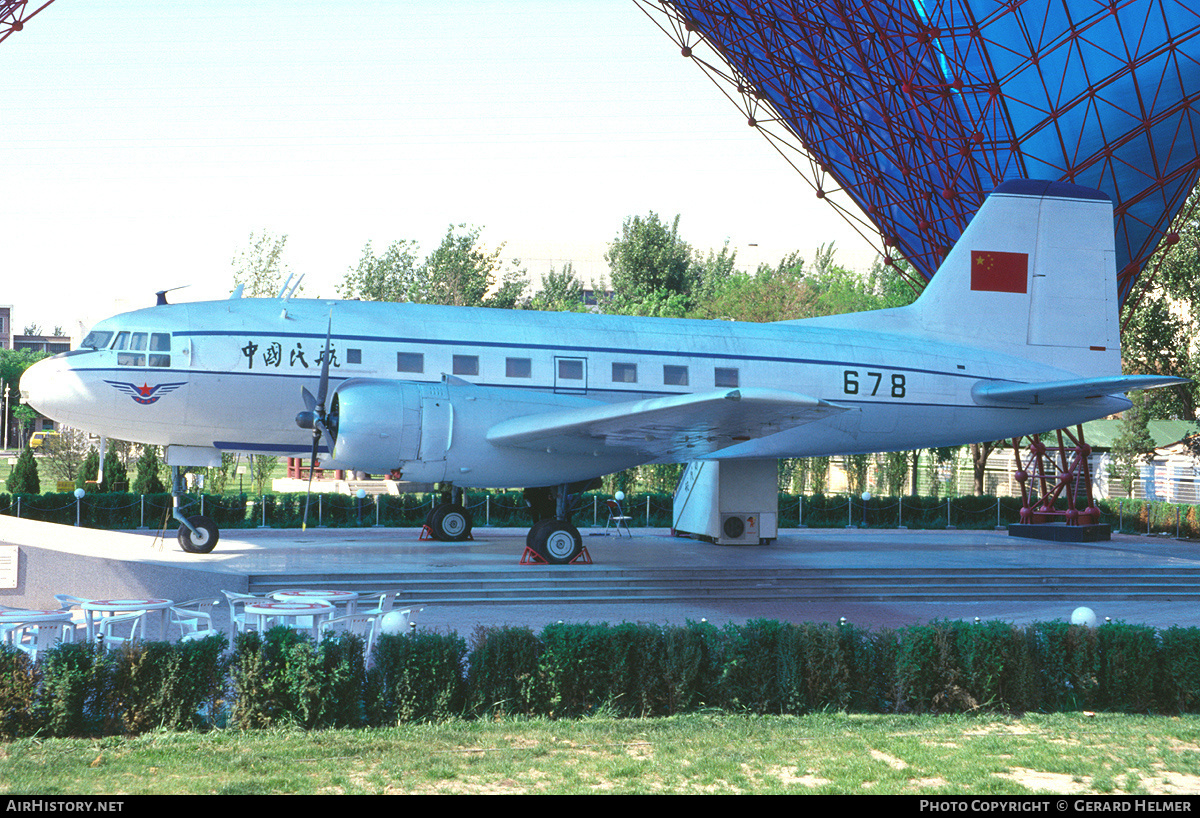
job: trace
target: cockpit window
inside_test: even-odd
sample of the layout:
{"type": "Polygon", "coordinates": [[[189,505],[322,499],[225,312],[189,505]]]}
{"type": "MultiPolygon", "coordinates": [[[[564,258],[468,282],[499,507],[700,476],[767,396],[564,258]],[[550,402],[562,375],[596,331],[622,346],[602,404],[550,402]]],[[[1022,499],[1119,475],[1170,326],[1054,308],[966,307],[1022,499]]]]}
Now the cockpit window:
{"type": "Polygon", "coordinates": [[[92,349],[98,350],[107,348],[114,334],[112,331],[106,331],[92,330],[87,336],[81,344],[81,348],[92,349]]]}
{"type": "Polygon", "coordinates": [[[171,337],[169,333],[152,333],[150,336],[150,353],[148,357],[149,366],[154,367],[170,367],[170,341],[171,337]]]}

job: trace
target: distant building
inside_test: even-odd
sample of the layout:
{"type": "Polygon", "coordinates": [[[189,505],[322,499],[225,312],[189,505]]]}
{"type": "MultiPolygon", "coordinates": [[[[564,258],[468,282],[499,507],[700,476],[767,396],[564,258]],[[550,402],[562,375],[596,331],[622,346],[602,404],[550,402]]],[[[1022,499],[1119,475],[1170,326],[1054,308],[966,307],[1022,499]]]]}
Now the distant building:
{"type": "Polygon", "coordinates": [[[69,351],[71,347],[71,340],[69,336],[27,335],[12,336],[12,344],[11,348],[19,350],[26,349],[37,352],[43,352],[51,354],[56,354],[69,351]]]}
{"type": "Polygon", "coordinates": [[[11,318],[12,306],[0,306],[0,349],[11,349],[13,340],[11,330],[11,318]]]}

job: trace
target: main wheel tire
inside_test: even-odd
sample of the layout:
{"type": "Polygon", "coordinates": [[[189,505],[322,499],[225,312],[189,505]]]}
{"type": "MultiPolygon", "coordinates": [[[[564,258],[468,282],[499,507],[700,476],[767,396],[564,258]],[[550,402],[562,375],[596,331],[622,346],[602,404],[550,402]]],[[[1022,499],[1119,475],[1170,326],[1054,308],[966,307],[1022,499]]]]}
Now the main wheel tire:
{"type": "Polygon", "coordinates": [[[529,549],[541,554],[539,544],[542,540],[542,536],[540,532],[548,526],[558,521],[554,517],[538,520],[528,531],[527,536],[526,544],[529,549]]]}
{"type": "Polygon", "coordinates": [[[448,503],[438,506],[433,512],[429,521],[429,527],[435,539],[442,541],[459,541],[466,540],[470,535],[473,523],[471,515],[463,506],[453,503],[448,503]]]}
{"type": "Polygon", "coordinates": [[[538,523],[530,532],[531,548],[551,564],[568,564],[582,552],[582,538],[577,528],[571,524],[555,519],[538,523]]]}
{"type": "Polygon", "coordinates": [[[186,526],[181,525],[178,532],[178,540],[182,550],[188,553],[209,553],[214,549],[219,539],[219,531],[212,519],[205,516],[199,515],[187,518],[189,523],[195,529],[195,533],[186,526]]]}

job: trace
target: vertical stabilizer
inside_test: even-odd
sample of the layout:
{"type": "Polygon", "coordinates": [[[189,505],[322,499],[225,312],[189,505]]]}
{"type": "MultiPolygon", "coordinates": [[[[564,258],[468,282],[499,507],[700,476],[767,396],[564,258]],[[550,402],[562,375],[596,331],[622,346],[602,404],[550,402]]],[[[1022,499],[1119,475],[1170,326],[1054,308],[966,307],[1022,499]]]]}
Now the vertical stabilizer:
{"type": "Polygon", "coordinates": [[[1065,369],[1083,376],[1120,374],[1119,325],[1115,262],[1113,208],[1108,196],[1097,190],[1059,182],[1016,180],[1003,183],[989,196],[912,309],[922,330],[1065,369]]]}

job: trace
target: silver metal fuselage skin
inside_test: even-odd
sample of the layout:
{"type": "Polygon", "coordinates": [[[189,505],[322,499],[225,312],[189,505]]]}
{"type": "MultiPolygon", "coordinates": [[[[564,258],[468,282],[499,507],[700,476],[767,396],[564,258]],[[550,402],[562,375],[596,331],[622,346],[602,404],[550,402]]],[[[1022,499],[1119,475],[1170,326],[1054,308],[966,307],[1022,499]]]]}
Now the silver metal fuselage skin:
{"type": "Polygon", "coordinates": [[[330,391],[351,379],[421,383],[423,416],[395,405],[373,405],[371,422],[385,438],[389,424],[420,435],[411,460],[396,463],[388,445],[357,455],[359,462],[324,463],[376,473],[400,470],[405,479],[482,487],[545,486],[586,479],[646,462],[648,458],[603,447],[586,456],[497,446],[486,439],[488,430],[504,420],[598,402],[612,403],[726,388],[768,388],[819,398],[847,409],[811,423],[720,449],[708,458],[762,459],[918,449],[1001,439],[1072,425],[1116,412],[1129,405],[1122,397],[1098,397],[1070,405],[984,406],[971,397],[977,381],[1041,382],[1077,378],[1075,373],[982,346],[941,340],[932,333],[869,329],[863,313],[843,328],[833,319],[767,324],[324,300],[233,299],[159,306],[115,316],[96,325],[96,331],[170,333],[169,363],[164,366],[132,365],[115,350],[77,350],[34,364],[21,382],[22,393],[35,409],[67,425],[109,437],[157,445],[309,457],[313,437],[294,422],[304,405],[300,390],[318,393],[323,350],[330,325],[330,391]]]}

